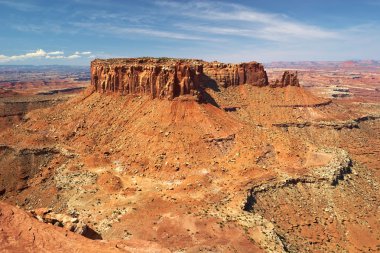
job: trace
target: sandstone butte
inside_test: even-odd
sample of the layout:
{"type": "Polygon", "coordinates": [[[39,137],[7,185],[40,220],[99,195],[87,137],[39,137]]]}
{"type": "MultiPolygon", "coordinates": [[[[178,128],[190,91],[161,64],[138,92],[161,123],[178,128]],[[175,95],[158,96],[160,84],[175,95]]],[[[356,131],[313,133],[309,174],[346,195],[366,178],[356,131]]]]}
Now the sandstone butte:
{"type": "MultiPolygon", "coordinates": [[[[173,99],[180,96],[187,95],[197,96],[202,99],[203,88],[210,87],[217,90],[219,86],[225,88],[244,84],[248,84],[261,87],[269,85],[267,74],[262,64],[256,62],[252,62],[236,64],[228,64],[217,62],[207,62],[202,60],[192,59],[152,58],[129,58],[125,59],[113,59],[103,60],[97,59],[91,62],[91,84],[97,92],[117,92],[123,94],[132,94],[149,95],[153,98],[164,98],[173,99]]],[[[297,74],[286,71],[281,80],[271,84],[272,87],[299,86],[297,74]]]]}

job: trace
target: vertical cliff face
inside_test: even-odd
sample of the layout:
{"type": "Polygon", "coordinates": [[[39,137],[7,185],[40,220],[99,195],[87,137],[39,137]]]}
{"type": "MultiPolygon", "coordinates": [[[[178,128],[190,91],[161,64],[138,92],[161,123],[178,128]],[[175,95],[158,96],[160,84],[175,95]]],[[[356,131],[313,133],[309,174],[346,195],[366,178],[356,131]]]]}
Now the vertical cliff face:
{"type": "Polygon", "coordinates": [[[256,86],[264,86],[268,85],[268,78],[266,73],[262,64],[255,62],[236,64],[227,64],[215,62],[210,63],[206,63],[204,66],[204,73],[210,78],[214,80],[220,86],[225,87],[234,86],[242,84],[250,84],[256,86]]]}
{"type": "Polygon", "coordinates": [[[153,98],[173,98],[182,95],[188,94],[193,95],[197,95],[200,86],[199,77],[202,72],[201,66],[185,61],[166,61],[158,59],[125,59],[103,60],[96,60],[91,63],[91,83],[96,91],[101,92],[118,92],[122,94],[142,94],[149,95],[153,98]]]}
{"type": "Polygon", "coordinates": [[[285,71],[282,76],[281,80],[277,80],[273,83],[270,85],[273,87],[282,87],[291,86],[295,86],[299,87],[300,86],[298,77],[298,73],[296,72],[285,71]]]}
{"type": "MultiPolygon", "coordinates": [[[[115,92],[123,94],[134,94],[149,95],[153,98],[164,98],[171,99],[185,95],[199,96],[205,88],[225,88],[245,84],[256,86],[269,86],[267,74],[262,64],[255,62],[236,64],[227,64],[216,62],[206,62],[201,60],[162,58],[127,58],[125,59],[94,60],[91,64],[91,83],[95,91],[100,92],[115,92]]],[[[297,74],[286,73],[276,86],[298,85],[297,74]]]]}
{"type": "Polygon", "coordinates": [[[299,86],[298,73],[296,72],[285,71],[282,77],[281,82],[282,86],[299,86]]]}

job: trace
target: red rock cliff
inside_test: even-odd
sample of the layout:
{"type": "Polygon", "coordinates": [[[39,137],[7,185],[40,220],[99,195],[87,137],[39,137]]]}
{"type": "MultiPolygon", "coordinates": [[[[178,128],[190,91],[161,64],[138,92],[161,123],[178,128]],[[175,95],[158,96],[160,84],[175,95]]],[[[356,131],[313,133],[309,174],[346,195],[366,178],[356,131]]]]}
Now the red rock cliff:
{"type": "Polygon", "coordinates": [[[238,64],[227,64],[216,62],[210,63],[204,63],[204,73],[210,78],[216,81],[219,86],[226,87],[238,85],[243,84],[250,84],[256,86],[264,86],[268,85],[268,78],[265,70],[262,64],[255,62],[244,63],[238,64]]]}
{"type": "Polygon", "coordinates": [[[276,80],[273,84],[272,82],[271,87],[282,87],[291,86],[295,86],[299,87],[300,86],[298,77],[298,73],[296,72],[285,71],[282,76],[281,80],[276,80]]]}
{"type": "Polygon", "coordinates": [[[149,95],[153,98],[173,98],[181,95],[190,94],[194,95],[198,92],[200,84],[199,77],[202,72],[201,65],[196,64],[197,61],[192,62],[189,60],[175,60],[144,58],[134,59],[129,59],[94,60],[91,64],[91,83],[96,91],[104,92],[108,91],[115,92],[119,92],[123,94],[144,94],[149,95]]]}
{"type": "Polygon", "coordinates": [[[167,98],[171,99],[183,95],[196,95],[200,94],[201,90],[211,85],[226,87],[244,84],[249,84],[257,86],[264,86],[268,85],[268,78],[263,66],[256,62],[236,64],[227,64],[216,62],[207,62],[199,60],[185,59],[157,58],[129,58],[125,59],[94,60],[91,64],[91,83],[95,90],[99,92],[118,92],[124,94],[142,94],[149,95],[153,98],[167,98]]]}

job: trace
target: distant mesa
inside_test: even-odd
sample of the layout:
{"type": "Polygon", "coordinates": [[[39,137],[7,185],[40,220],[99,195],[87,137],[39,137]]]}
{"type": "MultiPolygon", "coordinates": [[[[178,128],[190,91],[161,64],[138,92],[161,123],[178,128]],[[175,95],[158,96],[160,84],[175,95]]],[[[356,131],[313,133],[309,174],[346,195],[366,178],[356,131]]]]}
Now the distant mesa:
{"type": "Polygon", "coordinates": [[[281,81],[277,81],[271,85],[269,84],[267,74],[262,64],[256,62],[252,62],[236,64],[228,64],[217,62],[207,62],[202,60],[194,59],[156,58],[135,58],[97,59],[91,62],[91,85],[96,92],[113,92],[125,95],[129,94],[144,95],[148,95],[152,98],[171,99],[182,96],[192,96],[201,99],[205,89],[210,88],[214,90],[245,84],[262,87],[265,86],[277,87],[294,86],[299,86],[298,78],[296,73],[285,72],[281,81]]]}

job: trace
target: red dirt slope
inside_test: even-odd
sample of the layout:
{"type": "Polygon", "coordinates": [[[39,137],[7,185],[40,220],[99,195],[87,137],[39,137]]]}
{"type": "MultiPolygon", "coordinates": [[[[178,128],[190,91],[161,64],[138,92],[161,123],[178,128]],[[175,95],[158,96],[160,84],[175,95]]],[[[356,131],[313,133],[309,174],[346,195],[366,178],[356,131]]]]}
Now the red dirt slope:
{"type": "Polygon", "coordinates": [[[53,252],[105,252],[125,252],[171,252],[152,242],[136,240],[126,241],[94,241],[73,233],[65,229],[42,223],[28,215],[26,212],[18,208],[0,201],[0,252],[53,252]]]}

